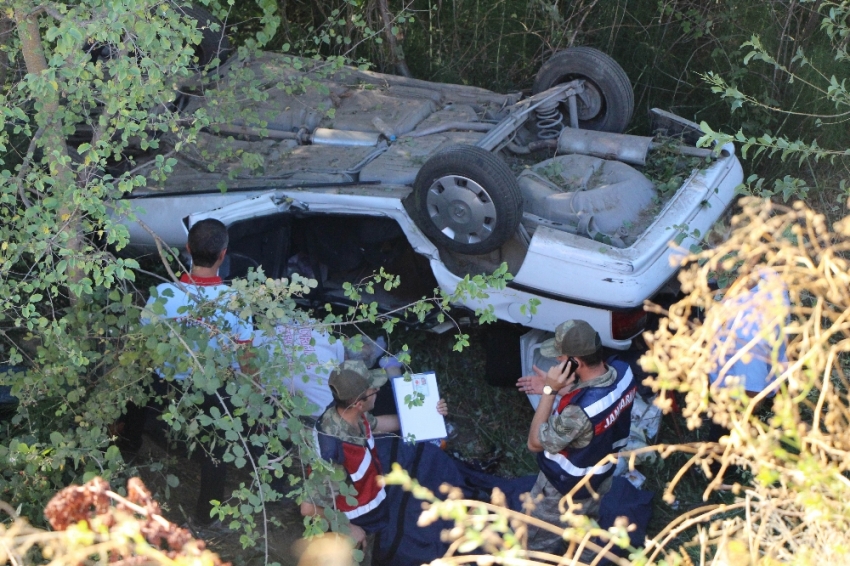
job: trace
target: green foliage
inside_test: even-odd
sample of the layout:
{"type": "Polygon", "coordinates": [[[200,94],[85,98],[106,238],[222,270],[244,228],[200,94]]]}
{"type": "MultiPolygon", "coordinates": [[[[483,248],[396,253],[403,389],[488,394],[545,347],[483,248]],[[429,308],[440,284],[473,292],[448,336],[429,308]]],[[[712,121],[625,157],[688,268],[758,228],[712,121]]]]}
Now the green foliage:
{"type": "MultiPolygon", "coordinates": [[[[393,59],[384,40],[390,36],[402,39],[407,28],[416,21],[413,10],[408,10],[406,5],[393,6],[385,20],[376,3],[367,3],[357,0],[338,0],[330,2],[293,4],[279,4],[281,25],[269,38],[267,49],[306,58],[324,61],[340,58],[366,68],[376,62],[381,66],[384,59],[393,59]]],[[[255,33],[253,19],[258,13],[257,9],[249,4],[234,7],[234,20],[239,22],[232,31],[238,38],[255,33]]]]}
{"type": "Polygon", "coordinates": [[[647,157],[647,161],[643,171],[644,175],[654,183],[657,190],[662,197],[671,196],[683,183],[686,178],[696,169],[705,163],[702,159],[683,155],[678,149],[681,143],[678,139],[656,139],[656,145],[647,157]]]}
{"type": "MultiPolygon", "coordinates": [[[[6,3],[7,15],[16,19],[16,35],[5,43],[11,58],[26,66],[15,85],[5,85],[1,95],[4,130],[0,136],[3,158],[0,179],[0,314],[3,358],[11,364],[26,364],[27,372],[7,375],[21,406],[7,427],[8,435],[0,449],[2,497],[25,503],[25,510],[37,522],[46,496],[59,487],[100,474],[108,479],[125,469],[118,449],[110,445],[110,429],[129,399],[144,404],[153,366],[164,356],[168,341],[148,350],[134,286],[139,265],[135,260],[114,257],[110,250],[125,247],[128,236],[122,221],[128,209],[118,198],[148,181],[130,169],[116,176],[106,170],[119,160],[133,164],[126,151],[134,144],[157,149],[165,132],[184,144],[208,123],[202,114],[188,121],[169,106],[179,82],[210,79],[208,73],[197,70],[195,48],[203,38],[194,21],[183,16],[177,3],[127,3],[99,2],[34,5],[30,2],[6,3]],[[11,153],[21,135],[29,144],[19,156],[11,153]]],[[[167,176],[175,161],[161,156],[152,163],[150,178],[167,176]]]]}
{"type": "Polygon", "coordinates": [[[808,194],[809,188],[804,180],[787,175],[780,179],[774,179],[772,185],[766,186],[766,179],[757,175],[752,175],[748,177],[744,186],[740,188],[739,192],[763,198],[770,198],[776,196],[781,196],[783,202],[787,202],[792,197],[805,200],[808,194]]]}
{"type": "MultiPolygon", "coordinates": [[[[724,73],[707,72],[702,76],[713,92],[727,102],[732,112],[759,112],[771,117],[772,121],[757,128],[740,127],[734,135],[715,132],[704,122],[700,125],[705,133],[700,144],[736,142],[744,158],[788,165],[776,167],[773,171],[751,175],[741,192],[763,197],[781,196],[784,203],[792,198],[806,200],[809,194],[811,180],[800,178],[799,173],[783,174],[793,166],[810,168],[822,161],[833,164],[850,156],[844,122],[850,100],[845,79],[847,58],[846,38],[850,29],[847,22],[850,6],[847,2],[805,3],[813,5],[808,27],[812,35],[818,26],[823,33],[813,35],[807,43],[798,42],[796,47],[776,45],[762,34],[754,34],[740,45],[743,52],[742,64],[749,72],[738,76],[729,76],[724,73]],[[751,88],[743,79],[769,74],[774,78],[775,93],[767,93],[751,88]]],[[[844,178],[839,178],[838,185],[844,184],[844,178]]]]}
{"type": "MultiPolygon", "coordinates": [[[[493,319],[487,289],[502,289],[510,277],[504,265],[492,276],[467,277],[452,294],[441,292],[393,312],[380,312],[372,294],[397,288],[400,278],[382,271],[345,290],[354,303],[348,313],[328,313],[320,323],[296,306],[296,299],[310,292],[317,282],[297,276],[273,281],[257,271],[234,283],[228,293],[185,309],[177,319],[165,316],[164,303],[177,287],[153,289],[151,303],[144,308],[146,291],[135,286],[150,275],[134,260],[114,256],[128,244],[127,224],[136,220],[122,195],[168,177],[177,162],[170,153],[192,153],[214,170],[238,161],[230,175],[265,167],[263,156],[230,148],[198,148],[203,128],[217,129],[237,119],[252,127],[265,128],[263,118],[244,101],[265,101],[267,86],[282,80],[268,72],[258,74],[238,64],[225,80],[212,68],[198,70],[195,48],[204,38],[193,21],[183,17],[176,2],[117,3],[94,0],[86,3],[46,4],[44,10],[33,12],[31,3],[12,4],[19,36],[7,44],[13,58],[26,65],[20,80],[2,91],[4,129],[0,135],[3,158],[0,180],[0,348],[4,363],[23,365],[27,371],[3,374],[21,405],[3,430],[7,433],[0,446],[0,499],[11,501],[34,522],[40,522],[44,503],[58,488],[99,475],[109,481],[130,472],[113,442],[115,424],[130,400],[141,406],[156,397],[151,384],[163,378],[170,387],[158,400],[171,435],[193,450],[217,450],[224,462],[250,471],[250,479],[216,505],[214,513],[241,531],[244,546],[265,545],[266,524],[275,522],[266,506],[283,495],[270,486],[278,478],[288,479],[291,497],[350,490],[340,469],[321,461],[313,451],[312,434],[300,419],[314,411],[304,398],[291,396],[283,382],[317,360],[300,346],[287,346],[277,340],[258,348],[239,344],[222,312],[232,313],[268,336],[277,336],[283,327],[346,328],[369,322],[392,332],[400,318],[421,321],[432,312],[445,321],[451,304],[468,296],[477,301],[482,319],[493,319]],[[178,88],[209,96],[194,112],[179,112],[171,103],[178,88]],[[150,161],[143,176],[137,171],[134,149],[163,149],[171,151],[150,161]],[[205,406],[205,398],[219,399],[217,406],[205,406]],[[313,467],[308,477],[301,464],[313,467]]],[[[254,8],[263,14],[234,57],[250,57],[277,32],[276,3],[263,0],[254,8]]],[[[349,22],[339,12],[317,37],[315,55],[348,43],[332,30],[349,22]]],[[[321,72],[335,72],[348,60],[340,55],[320,63],[286,55],[283,62],[295,69],[308,65],[321,72]]],[[[345,516],[329,511],[325,517],[304,522],[308,534],[331,528],[346,532],[345,516]]],[[[170,280],[183,269],[171,250],[163,250],[162,261],[170,280]]],[[[229,22],[229,7],[212,3],[209,8],[229,22]]],[[[310,82],[291,82],[284,88],[316,88],[310,82]]],[[[459,333],[456,348],[467,346],[467,336],[459,333]]],[[[410,24],[410,15],[400,14],[397,24],[410,24]]],[[[361,8],[352,2],[349,16],[361,8]]],[[[166,485],[178,487],[173,476],[166,485]]]]}

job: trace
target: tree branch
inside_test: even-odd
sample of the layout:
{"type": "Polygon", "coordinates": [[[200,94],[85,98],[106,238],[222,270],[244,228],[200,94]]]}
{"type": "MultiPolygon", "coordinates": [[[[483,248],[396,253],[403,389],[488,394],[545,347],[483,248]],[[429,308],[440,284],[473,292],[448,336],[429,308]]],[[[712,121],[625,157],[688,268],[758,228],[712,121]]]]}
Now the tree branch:
{"type": "MultiPolygon", "coordinates": [[[[66,141],[63,134],[61,124],[56,118],[59,110],[59,89],[47,89],[43,98],[41,110],[36,114],[36,122],[45,129],[45,160],[49,165],[52,175],[56,181],[55,190],[60,192],[76,186],[76,180],[72,170],[68,165],[70,159],[66,141]]],[[[20,5],[14,11],[23,57],[28,73],[41,76],[49,70],[41,39],[39,23],[35,12],[24,12],[20,5]]],[[[74,216],[74,211],[62,204],[56,212],[57,224],[67,224],[61,230],[66,233],[66,247],[73,252],[79,252],[82,247],[82,239],[79,228],[79,221],[74,216]]],[[[82,271],[69,263],[66,273],[69,283],[78,282],[82,277],[82,271]]],[[[72,304],[76,304],[76,296],[69,290],[69,297],[72,304]]]]}
{"type": "MultiPolygon", "coordinates": [[[[34,153],[38,140],[41,138],[45,131],[44,127],[39,127],[33,136],[26,151],[21,167],[16,177],[15,183],[18,187],[18,192],[26,208],[30,208],[32,205],[26,195],[26,191],[24,186],[23,179],[29,171],[31,164],[31,158],[34,153]]],[[[41,195],[36,191],[37,194],[41,195]]]]}

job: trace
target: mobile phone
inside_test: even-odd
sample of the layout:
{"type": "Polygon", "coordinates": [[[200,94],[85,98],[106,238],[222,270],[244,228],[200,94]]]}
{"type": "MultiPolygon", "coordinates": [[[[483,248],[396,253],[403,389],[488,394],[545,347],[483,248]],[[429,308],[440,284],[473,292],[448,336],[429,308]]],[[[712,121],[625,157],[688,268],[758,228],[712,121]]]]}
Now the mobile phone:
{"type": "Polygon", "coordinates": [[[572,375],[575,371],[577,367],[577,361],[574,357],[570,357],[565,361],[561,367],[561,373],[567,370],[569,365],[568,377],[572,375]]]}

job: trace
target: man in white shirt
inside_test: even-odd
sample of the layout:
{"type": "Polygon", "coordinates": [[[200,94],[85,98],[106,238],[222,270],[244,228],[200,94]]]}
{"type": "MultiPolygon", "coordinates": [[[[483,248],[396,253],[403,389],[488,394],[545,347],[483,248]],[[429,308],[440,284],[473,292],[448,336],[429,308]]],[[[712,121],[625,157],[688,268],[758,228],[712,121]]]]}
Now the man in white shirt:
{"type": "MultiPolygon", "coordinates": [[[[200,371],[208,360],[221,354],[232,357],[231,369],[240,369],[247,361],[247,350],[244,346],[252,342],[253,328],[251,320],[242,319],[227,308],[232,290],[218,277],[218,269],[224,260],[228,243],[228,233],[223,223],[214,219],[207,219],[194,224],[190,230],[186,247],[192,258],[191,272],[182,275],[178,283],[165,283],[158,285],[147,302],[142,319],[143,324],[162,322],[169,326],[169,332],[179,336],[189,348],[157,369],[160,377],[185,394],[194,388],[194,371],[200,371]]],[[[211,500],[223,501],[226,478],[226,467],[221,460],[225,448],[222,442],[217,442],[211,451],[203,450],[200,491],[193,517],[195,523],[205,525],[211,523],[211,500]]],[[[215,393],[204,391],[204,399],[199,409],[207,415],[214,406],[222,413],[230,413],[224,382],[215,393]]]]}
{"type": "MultiPolygon", "coordinates": [[[[305,399],[307,404],[304,408],[312,418],[318,418],[334,400],[327,380],[331,372],[346,360],[362,360],[369,368],[385,353],[386,343],[383,336],[374,341],[362,334],[362,347],[356,351],[345,347],[343,338],[334,338],[318,321],[311,320],[301,324],[279,325],[273,338],[260,331],[256,331],[253,343],[255,347],[267,346],[269,357],[268,362],[280,377],[280,383],[269,384],[272,393],[280,392],[282,386],[295,397],[305,399]]],[[[387,356],[381,363],[401,366],[393,357],[387,356]]]]}

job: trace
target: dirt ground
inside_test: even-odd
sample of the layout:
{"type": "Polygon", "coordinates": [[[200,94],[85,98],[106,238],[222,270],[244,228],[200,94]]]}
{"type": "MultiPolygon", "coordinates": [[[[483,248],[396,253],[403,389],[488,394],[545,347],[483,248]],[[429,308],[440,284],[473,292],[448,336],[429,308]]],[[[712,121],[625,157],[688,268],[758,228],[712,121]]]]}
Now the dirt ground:
{"type": "MultiPolygon", "coordinates": [[[[144,443],[131,462],[138,467],[140,476],[162,506],[167,519],[179,525],[184,525],[194,508],[199,488],[200,474],[200,464],[188,458],[180,447],[169,448],[164,439],[160,439],[158,433],[144,434],[144,443]],[[177,488],[169,488],[166,479],[169,473],[180,479],[177,488]]],[[[292,500],[268,504],[269,513],[280,521],[281,527],[269,525],[268,548],[268,563],[277,562],[283,566],[295,566],[298,562],[298,549],[304,527],[298,507],[292,500]]],[[[240,533],[236,531],[220,533],[204,532],[203,538],[211,549],[218,553],[223,560],[232,562],[236,566],[259,566],[266,563],[263,540],[254,548],[243,548],[240,542],[240,533]]],[[[247,472],[229,467],[226,493],[230,493],[242,483],[250,481],[247,472]]]]}

